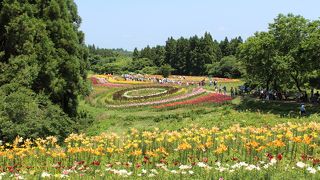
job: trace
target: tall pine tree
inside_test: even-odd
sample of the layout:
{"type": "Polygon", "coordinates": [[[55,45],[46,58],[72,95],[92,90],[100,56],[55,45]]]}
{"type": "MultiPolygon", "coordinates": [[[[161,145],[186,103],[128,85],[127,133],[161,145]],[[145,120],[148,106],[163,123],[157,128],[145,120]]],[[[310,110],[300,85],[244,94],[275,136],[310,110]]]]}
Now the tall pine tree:
{"type": "Polygon", "coordinates": [[[54,103],[58,105],[71,117],[77,116],[78,96],[86,94],[88,89],[86,83],[86,70],[88,63],[87,58],[88,54],[84,44],[84,35],[79,29],[81,20],[77,13],[77,8],[73,0],[26,0],[22,1],[10,0],[2,0],[0,8],[0,65],[2,71],[0,75],[0,86],[6,84],[13,83],[17,83],[31,89],[37,93],[45,93],[54,103]]]}

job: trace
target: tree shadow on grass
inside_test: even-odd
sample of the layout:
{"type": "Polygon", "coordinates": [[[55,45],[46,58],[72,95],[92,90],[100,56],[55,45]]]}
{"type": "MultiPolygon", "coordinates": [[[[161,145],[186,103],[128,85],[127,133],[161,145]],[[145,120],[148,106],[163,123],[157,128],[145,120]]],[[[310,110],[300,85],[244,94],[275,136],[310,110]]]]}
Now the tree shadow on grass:
{"type": "MultiPolygon", "coordinates": [[[[269,113],[273,114],[278,115],[281,117],[290,117],[295,118],[300,116],[300,109],[299,109],[301,104],[296,102],[278,101],[267,101],[246,97],[242,99],[242,100],[239,104],[235,105],[235,109],[239,111],[248,111],[264,113],[269,113]]],[[[305,116],[309,116],[315,114],[320,114],[320,106],[318,105],[306,104],[307,115],[305,116]]]]}

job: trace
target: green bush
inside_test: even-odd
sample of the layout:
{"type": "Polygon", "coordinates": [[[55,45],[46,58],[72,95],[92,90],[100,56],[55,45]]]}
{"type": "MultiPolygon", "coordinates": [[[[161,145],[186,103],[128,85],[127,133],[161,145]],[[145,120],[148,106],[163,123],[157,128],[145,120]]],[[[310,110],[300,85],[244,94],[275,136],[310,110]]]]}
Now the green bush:
{"type": "Polygon", "coordinates": [[[157,68],[159,67],[153,66],[148,66],[144,68],[139,72],[142,74],[146,74],[153,75],[158,74],[159,69],[157,68]]]}
{"type": "Polygon", "coordinates": [[[164,78],[168,78],[171,74],[172,70],[173,71],[175,70],[168,64],[164,64],[166,65],[161,66],[159,71],[160,73],[164,78]]]}
{"type": "Polygon", "coordinates": [[[0,89],[0,138],[6,142],[14,140],[18,136],[25,138],[29,138],[34,139],[40,137],[55,136],[62,140],[66,136],[73,131],[73,121],[63,112],[59,106],[53,105],[49,99],[41,93],[39,94],[34,93],[33,91],[22,86],[17,84],[9,84],[3,85],[0,89]]]}
{"type": "Polygon", "coordinates": [[[232,56],[227,56],[223,58],[222,58],[220,62],[216,62],[212,64],[207,65],[207,72],[208,74],[216,77],[231,78],[241,78],[244,73],[243,73],[244,71],[241,63],[236,57],[232,56]]]}

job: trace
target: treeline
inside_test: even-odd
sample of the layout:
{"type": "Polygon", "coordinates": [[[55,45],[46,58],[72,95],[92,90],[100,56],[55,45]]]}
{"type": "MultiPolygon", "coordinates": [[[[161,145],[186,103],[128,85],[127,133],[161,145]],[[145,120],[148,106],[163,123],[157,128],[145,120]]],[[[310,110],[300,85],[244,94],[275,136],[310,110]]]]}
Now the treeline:
{"type": "Polygon", "coordinates": [[[121,74],[125,72],[127,72],[127,67],[131,62],[132,56],[132,52],[122,49],[110,49],[95,47],[95,45],[88,45],[89,55],[89,60],[90,64],[89,69],[95,73],[100,74],[121,74]]]}
{"type": "MultiPolygon", "coordinates": [[[[98,73],[112,73],[119,74],[131,72],[147,74],[162,74],[164,70],[172,72],[172,74],[181,75],[210,75],[220,77],[240,78],[244,74],[243,67],[240,62],[236,57],[239,50],[239,46],[244,42],[241,37],[234,38],[229,41],[227,36],[223,41],[219,42],[213,39],[209,33],[205,33],[203,37],[194,36],[187,39],[182,37],[178,39],[170,38],[166,41],[166,46],[157,46],[153,47],[147,46],[139,51],[136,47],[132,54],[132,60],[127,59],[127,63],[119,63],[126,55],[122,53],[121,56],[114,50],[106,49],[99,49],[99,51],[89,51],[92,53],[91,58],[92,70],[98,73]]],[[[89,46],[89,49],[93,49],[93,46],[89,46]]]]}
{"type": "Polygon", "coordinates": [[[247,75],[247,82],[253,86],[259,86],[267,89],[284,90],[296,89],[301,92],[305,91],[309,88],[320,88],[320,20],[311,21],[301,16],[297,16],[292,14],[284,15],[280,14],[275,18],[274,22],[270,24],[267,32],[258,32],[253,36],[247,39],[245,43],[241,45],[239,55],[246,69],[247,75]]]}
{"type": "Polygon", "coordinates": [[[88,51],[84,44],[84,35],[79,29],[81,20],[77,13],[77,7],[73,0],[58,0],[42,1],[26,0],[22,1],[2,0],[0,2],[0,141],[11,141],[17,136],[28,138],[34,138],[52,136],[56,136],[62,139],[70,133],[77,131],[82,123],[87,121],[86,114],[78,110],[78,97],[89,93],[89,85],[86,80],[87,76],[88,62],[88,51]]]}
{"type": "Polygon", "coordinates": [[[93,45],[89,45],[87,46],[90,54],[92,54],[96,56],[100,56],[101,58],[106,57],[113,57],[128,56],[128,57],[132,56],[132,52],[125,50],[121,48],[115,49],[109,49],[96,47],[93,43],[93,45]]]}
{"type": "Polygon", "coordinates": [[[166,45],[163,47],[161,46],[157,46],[153,48],[148,47],[144,48],[139,52],[136,48],[133,53],[133,59],[138,60],[142,58],[146,58],[152,61],[155,66],[159,67],[165,64],[169,65],[174,69],[172,74],[181,75],[206,75],[229,76],[241,76],[241,72],[233,72],[232,68],[225,70],[230,70],[224,74],[218,71],[218,69],[221,62],[231,60],[233,65],[236,66],[238,62],[234,56],[236,55],[239,46],[242,42],[242,37],[231,39],[230,43],[227,38],[219,43],[215,39],[214,41],[212,37],[209,33],[205,33],[203,37],[194,36],[187,39],[182,37],[177,40],[171,37],[166,41],[166,45]],[[234,57],[224,58],[228,56],[232,56],[234,57]]]}
{"type": "Polygon", "coordinates": [[[229,43],[228,38],[220,42],[214,40],[209,33],[205,33],[203,37],[194,36],[187,39],[182,37],[178,39],[170,38],[166,41],[166,46],[158,46],[151,48],[148,46],[138,51],[136,48],[133,53],[133,61],[139,61],[143,58],[150,60],[156,67],[160,67],[166,64],[170,65],[173,69],[173,74],[180,75],[210,75],[222,77],[241,77],[241,64],[235,57],[238,51],[239,46],[242,42],[242,37],[231,39],[229,43]]]}

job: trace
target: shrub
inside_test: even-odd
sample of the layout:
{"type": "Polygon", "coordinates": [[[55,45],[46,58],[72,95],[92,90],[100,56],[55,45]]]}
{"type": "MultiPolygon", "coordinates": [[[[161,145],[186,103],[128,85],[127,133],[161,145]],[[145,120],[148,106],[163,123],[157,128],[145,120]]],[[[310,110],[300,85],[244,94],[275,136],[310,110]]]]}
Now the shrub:
{"type": "Polygon", "coordinates": [[[174,70],[170,65],[166,64],[162,66],[161,66],[159,71],[161,75],[165,78],[168,78],[171,74],[172,70],[173,72],[174,70]]]}
{"type": "Polygon", "coordinates": [[[25,138],[29,138],[34,139],[39,137],[56,136],[61,139],[62,139],[72,132],[73,128],[73,121],[61,110],[59,106],[53,105],[49,99],[45,95],[41,94],[36,94],[31,90],[17,84],[8,84],[0,87],[0,139],[7,141],[11,141],[18,136],[25,138]]]}
{"type": "Polygon", "coordinates": [[[236,57],[232,56],[229,56],[222,58],[220,62],[218,62],[211,64],[207,66],[207,72],[208,74],[216,77],[231,78],[240,78],[244,74],[242,65],[238,59],[236,57]]]}

